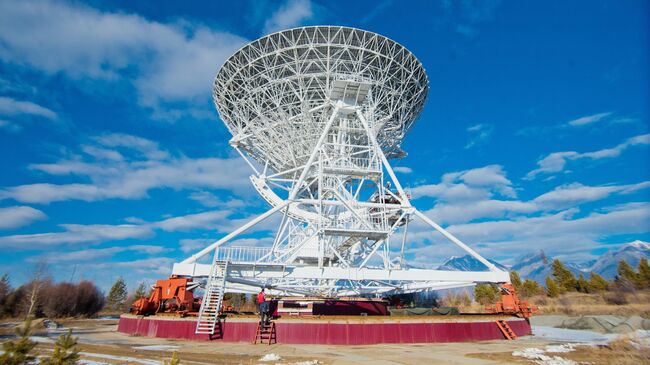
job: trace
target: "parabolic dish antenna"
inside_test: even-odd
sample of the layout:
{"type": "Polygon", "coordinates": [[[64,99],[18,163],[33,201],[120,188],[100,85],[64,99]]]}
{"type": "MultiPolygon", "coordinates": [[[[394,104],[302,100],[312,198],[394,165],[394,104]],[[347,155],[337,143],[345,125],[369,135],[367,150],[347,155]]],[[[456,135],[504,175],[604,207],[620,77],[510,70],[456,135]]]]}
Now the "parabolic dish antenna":
{"type": "Polygon", "coordinates": [[[450,233],[413,207],[388,161],[403,154],[401,143],[421,111],[427,98],[428,82],[423,66],[405,47],[381,35],[357,29],[335,26],[316,26],[286,30],[263,37],[243,47],[226,61],[215,79],[213,97],[222,119],[233,136],[230,142],[252,169],[251,182],[272,208],[180,263],[174,264],[173,275],[208,278],[196,332],[213,325],[224,292],[256,293],[263,285],[276,294],[338,297],[353,295],[377,296],[466,286],[481,282],[503,283],[509,281],[509,273],[500,270],[450,233]],[[411,268],[405,254],[410,248],[408,231],[409,221],[420,219],[446,239],[484,264],[487,271],[464,272],[411,268]],[[254,247],[239,247],[232,244],[235,239],[273,215],[281,216],[275,236],[254,247]],[[202,264],[197,261],[208,254],[213,254],[212,264],[202,264]]]}

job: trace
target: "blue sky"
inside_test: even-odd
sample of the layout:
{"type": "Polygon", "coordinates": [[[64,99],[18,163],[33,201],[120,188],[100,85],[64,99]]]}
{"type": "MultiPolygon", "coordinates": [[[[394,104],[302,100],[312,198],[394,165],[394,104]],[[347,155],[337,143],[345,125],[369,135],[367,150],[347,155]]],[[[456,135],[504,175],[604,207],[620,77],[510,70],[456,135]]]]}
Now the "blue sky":
{"type": "MultiPolygon", "coordinates": [[[[536,248],[567,260],[585,261],[625,242],[650,239],[649,68],[649,4],[645,1],[522,2],[518,1],[270,1],[140,2],[95,0],[86,3],[55,1],[0,1],[0,264],[16,284],[25,281],[34,262],[47,259],[57,280],[95,279],[104,289],[122,274],[132,287],[137,281],[166,277],[175,263],[268,208],[247,182],[250,171],[228,146],[229,135],[211,103],[211,83],[222,62],[243,44],[276,30],[304,25],[327,24],[353,26],[382,34],[406,46],[424,63],[430,82],[430,93],[424,112],[404,142],[407,157],[395,162],[401,181],[413,191],[414,204],[486,256],[507,264],[536,248]]],[[[432,266],[451,253],[422,226],[414,225],[408,255],[416,265],[432,266]]],[[[272,233],[273,221],[244,237],[237,244],[257,245],[272,233]]]]}

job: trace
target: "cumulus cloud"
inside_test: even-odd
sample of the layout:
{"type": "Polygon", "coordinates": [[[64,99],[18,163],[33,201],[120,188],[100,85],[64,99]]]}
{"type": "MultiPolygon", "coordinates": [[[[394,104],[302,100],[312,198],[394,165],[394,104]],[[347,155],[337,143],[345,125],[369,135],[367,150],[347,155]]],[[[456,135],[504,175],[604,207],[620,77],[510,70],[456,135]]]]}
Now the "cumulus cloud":
{"type": "Polygon", "coordinates": [[[248,188],[248,168],[237,158],[201,158],[193,159],[180,155],[173,156],[167,151],[160,149],[155,142],[139,137],[121,134],[112,134],[96,138],[98,145],[82,146],[83,154],[51,163],[30,165],[31,169],[55,176],[73,176],[89,182],[63,184],[41,183],[29,184],[10,187],[0,190],[0,199],[12,199],[23,202],[47,204],[52,202],[71,200],[96,201],[107,199],[141,199],[147,197],[150,189],[171,188],[177,190],[203,188],[243,191],[248,188]]]}
{"type": "Polygon", "coordinates": [[[21,1],[17,2],[1,2],[0,7],[0,59],[5,62],[29,66],[48,74],[61,73],[73,79],[97,79],[109,82],[123,80],[131,81],[136,89],[141,105],[156,109],[163,103],[183,102],[188,103],[207,102],[212,80],[220,65],[225,59],[246,42],[243,38],[225,31],[212,29],[200,24],[181,21],[167,24],[149,20],[134,14],[104,12],[79,4],[54,1],[21,1]]]}
{"type": "Polygon", "coordinates": [[[0,96],[0,115],[10,117],[24,115],[29,115],[41,117],[52,120],[57,118],[57,114],[52,110],[29,101],[18,100],[8,97],[0,96]]]}
{"type": "Polygon", "coordinates": [[[489,165],[484,167],[443,174],[440,184],[430,184],[418,186],[412,189],[412,193],[415,199],[426,197],[433,197],[443,201],[462,200],[474,200],[491,196],[494,191],[502,195],[512,197],[517,196],[512,186],[512,182],[507,178],[502,166],[498,165],[489,165]]]}
{"type": "Polygon", "coordinates": [[[270,33],[298,26],[303,22],[312,18],[314,14],[312,8],[312,4],[310,0],[288,0],[276,11],[272,15],[265,23],[264,29],[264,33],[270,33]]]}
{"type": "Polygon", "coordinates": [[[576,183],[559,186],[553,190],[542,194],[531,200],[518,200],[512,182],[507,178],[506,173],[500,165],[491,165],[483,167],[457,172],[447,173],[443,175],[440,183],[417,186],[412,189],[413,200],[429,197],[436,199],[433,207],[423,212],[436,222],[447,224],[454,224],[471,222],[476,220],[513,218],[549,213],[591,202],[602,200],[615,195],[630,194],[650,187],[650,182],[642,182],[634,184],[591,186],[576,183]]]}
{"type": "Polygon", "coordinates": [[[0,229],[13,229],[28,225],[36,221],[47,219],[47,216],[42,211],[26,206],[13,206],[9,207],[0,208],[0,229]]]}
{"type": "MultiPolygon", "coordinates": [[[[235,212],[227,210],[215,210],[178,216],[150,222],[139,219],[129,218],[130,224],[90,224],[86,225],[78,224],[62,224],[58,225],[63,231],[31,234],[25,234],[5,236],[0,236],[0,248],[25,249],[31,249],[52,248],[56,246],[67,246],[72,247],[84,244],[99,244],[104,242],[119,241],[131,239],[148,239],[154,236],[158,231],[173,232],[181,232],[205,230],[222,233],[232,231],[249,221],[251,217],[232,218],[235,212]]],[[[276,214],[276,218],[270,218],[253,228],[249,232],[259,232],[266,231],[276,228],[279,223],[280,215],[276,214]]],[[[143,246],[133,246],[141,248],[143,246]]]]}
{"type": "Polygon", "coordinates": [[[150,254],[159,254],[168,250],[164,247],[153,245],[131,245],[129,246],[123,246],[103,248],[93,249],[87,249],[76,251],[49,253],[34,257],[29,261],[36,262],[43,260],[51,264],[64,263],[78,263],[110,258],[119,253],[126,252],[150,254]]]}
{"type": "Polygon", "coordinates": [[[595,123],[600,121],[612,115],[612,112],[605,112],[587,116],[585,116],[572,120],[565,124],[572,127],[578,127],[587,125],[595,123]]]}
{"type": "Polygon", "coordinates": [[[650,134],[645,134],[632,137],[614,147],[591,152],[579,153],[574,151],[558,152],[551,153],[537,162],[538,168],[531,171],[526,175],[525,179],[531,180],[541,174],[548,174],[557,173],[563,171],[568,161],[572,161],[582,159],[587,159],[596,160],[606,158],[612,158],[617,157],[623,152],[630,147],[650,144],[650,134]]]}

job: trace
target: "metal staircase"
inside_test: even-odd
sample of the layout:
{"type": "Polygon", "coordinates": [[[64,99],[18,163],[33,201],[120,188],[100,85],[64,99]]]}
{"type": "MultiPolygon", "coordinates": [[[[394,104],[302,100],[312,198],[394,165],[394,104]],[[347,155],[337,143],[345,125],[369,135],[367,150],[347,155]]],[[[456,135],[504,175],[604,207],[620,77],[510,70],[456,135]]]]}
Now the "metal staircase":
{"type": "Polygon", "coordinates": [[[217,256],[215,253],[215,258],[207,283],[202,303],[199,314],[195,334],[207,334],[212,335],[215,333],[215,329],[218,319],[225,290],[226,279],[228,267],[228,261],[222,261],[216,260],[217,256]]]}

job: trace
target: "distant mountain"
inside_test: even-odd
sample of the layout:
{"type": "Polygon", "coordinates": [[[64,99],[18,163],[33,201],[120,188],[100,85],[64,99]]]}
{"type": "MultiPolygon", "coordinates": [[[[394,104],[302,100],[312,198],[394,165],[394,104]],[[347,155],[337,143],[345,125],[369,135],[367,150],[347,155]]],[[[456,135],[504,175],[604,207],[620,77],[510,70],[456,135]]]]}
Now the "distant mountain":
{"type": "MultiPolygon", "coordinates": [[[[546,277],[552,276],[552,266],[553,258],[548,257],[541,249],[540,251],[522,256],[515,260],[516,264],[511,267],[511,270],[517,271],[522,279],[530,279],[536,281],[541,284],[545,284],[546,277]]],[[[576,276],[582,272],[581,268],[571,263],[565,263],[566,267],[576,276]]]]}
{"type": "MultiPolygon", "coordinates": [[[[608,251],[597,259],[582,263],[562,262],[577,278],[581,273],[587,278],[590,272],[594,271],[609,281],[615,277],[619,260],[625,260],[634,268],[638,267],[641,257],[650,257],[650,243],[637,240],[630,243],[619,246],[618,249],[608,251]]],[[[540,251],[527,254],[515,259],[516,264],[508,268],[492,260],[488,260],[500,269],[507,271],[517,271],[522,279],[533,279],[544,286],[546,277],[552,277],[552,266],[553,258],[540,251]]],[[[440,270],[463,271],[487,271],[487,267],[470,255],[459,257],[453,256],[437,268],[440,270]]]]}
{"type": "MultiPolygon", "coordinates": [[[[461,257],[457,257],[453,256],[450,258],[437,268],[439,270],[462,271],[488,271],[488,268],[482,263],[470,255],[466,255],[461,257]]],[[[507,271],[509,270],[506,267],[492,260],[487,259],[498,268],[507,271]]]]}
{"type": "Polygon", "coordinates": [[[650,257],[650,243],[637,240],[636,241],[620,246],[620,248],[616,250],[610,250],[597,259],[595,263],[591,266],[590,270],[595,272],[607,279],[613,279],[617,273],[617,268],[619,261],[624,260],[628,262],[634,268],[638,267],[639,262],[642,257],[650,257]]]}

